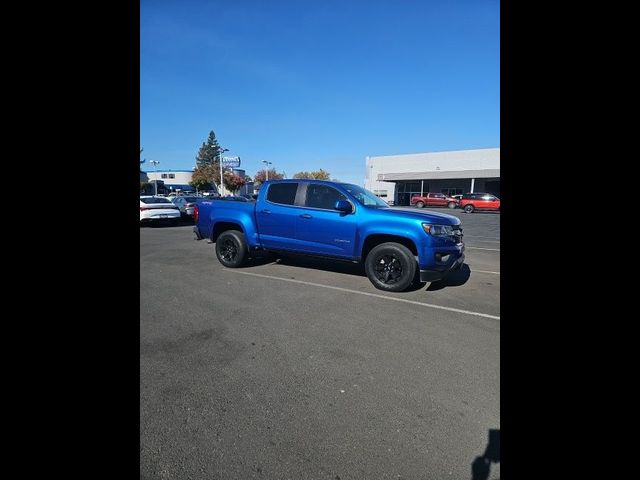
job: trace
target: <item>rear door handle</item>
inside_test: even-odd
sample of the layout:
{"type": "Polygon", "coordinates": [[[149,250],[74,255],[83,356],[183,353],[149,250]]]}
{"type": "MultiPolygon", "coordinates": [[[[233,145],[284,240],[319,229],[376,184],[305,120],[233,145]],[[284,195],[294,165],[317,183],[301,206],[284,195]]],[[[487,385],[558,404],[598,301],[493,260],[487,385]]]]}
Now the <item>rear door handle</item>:
{"type": "Polygon", "coordinates": [[[307,214],[302,214],[301,213],[300,218],[307,219],[311,219],[312,217],[311,215],[307,214]]]}
{"type": "Polygon", "coordinates": [[[267,209],[263,209],[265,210],[261,210],[260,213],[267,214],[271,214],[271,211],[267,209]]]}

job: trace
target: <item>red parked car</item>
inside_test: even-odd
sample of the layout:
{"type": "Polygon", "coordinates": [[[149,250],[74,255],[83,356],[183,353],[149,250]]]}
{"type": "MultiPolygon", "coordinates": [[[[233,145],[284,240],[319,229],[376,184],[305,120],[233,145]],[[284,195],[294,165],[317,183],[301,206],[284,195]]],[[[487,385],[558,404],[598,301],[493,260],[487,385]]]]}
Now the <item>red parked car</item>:
{"type": "Polygon", "coordinates": [[[458,206],[458,202],[455,198],[447,196],[441,193],[428,193],[423,196],[417,195],[413,196],[410,201],[410,204],[420,208],[427,206],[446,206],[450,208],[455,208],[458,206]]]}
{"type": "Polygon", "coordinates": [[[468,193],[464,195],[460,201],[460,207],[467,213],[471,213],[476,210],[489,210],[500,211],[500,199],[492,194],[484,193],[468,193]]]}

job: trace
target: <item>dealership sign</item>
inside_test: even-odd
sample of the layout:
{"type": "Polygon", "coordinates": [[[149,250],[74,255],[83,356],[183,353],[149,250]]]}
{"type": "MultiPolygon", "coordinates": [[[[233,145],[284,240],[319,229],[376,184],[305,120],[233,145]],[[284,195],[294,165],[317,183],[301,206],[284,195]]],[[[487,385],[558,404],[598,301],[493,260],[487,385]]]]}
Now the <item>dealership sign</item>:
{"type": "Polygon", "coordinates": [[[236,168],[240,166],[241,161],[239,156],[235,157],[224,157],[222,158],[223,166],[225,167],[232,168],[236,168]]]}

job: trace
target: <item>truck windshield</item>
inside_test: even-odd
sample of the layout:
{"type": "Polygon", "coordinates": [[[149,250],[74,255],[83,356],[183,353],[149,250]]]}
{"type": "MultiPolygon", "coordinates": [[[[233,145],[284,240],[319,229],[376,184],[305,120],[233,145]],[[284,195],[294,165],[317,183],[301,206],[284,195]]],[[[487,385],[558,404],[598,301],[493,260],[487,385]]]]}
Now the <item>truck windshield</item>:
{"type": "Polygon", "coordinates": [[[389,206],[386,202],[381,199],[371,192],[363,188],[356,185],[350,184],[341,184],[349,193],[355,197],[358,202],[365,206],[381,207],[388,208],[389,206]]]}

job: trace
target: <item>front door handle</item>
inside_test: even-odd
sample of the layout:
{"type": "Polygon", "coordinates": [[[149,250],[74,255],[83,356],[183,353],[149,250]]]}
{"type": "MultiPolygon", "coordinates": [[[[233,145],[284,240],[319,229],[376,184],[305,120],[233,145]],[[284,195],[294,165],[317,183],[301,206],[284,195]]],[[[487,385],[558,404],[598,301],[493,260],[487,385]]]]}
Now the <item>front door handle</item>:
{"type": "Polygon", "coordinates": [[[271,214],[271,211],[267,209],[263,209],[265,210],[261,210],[260,213],[267,214],[271,214]]]}
{"type": "Polygon", "coordinates": [[[307,219],[311,219],[312,217],[311,215],[307,214],[302,214],[301,213],[300,218],[307,219]]]}

